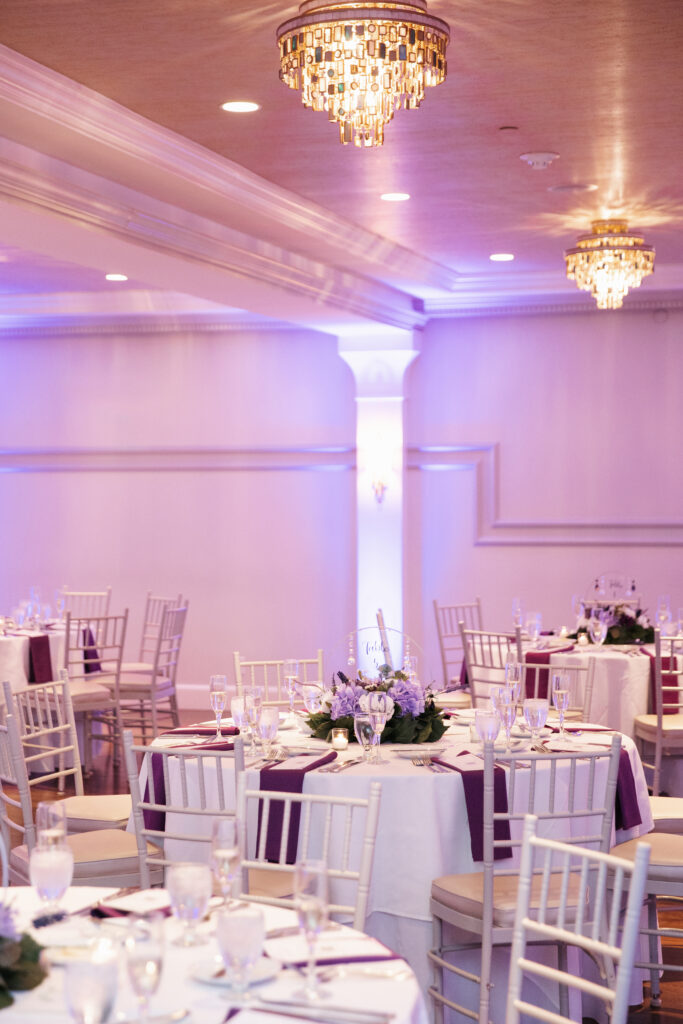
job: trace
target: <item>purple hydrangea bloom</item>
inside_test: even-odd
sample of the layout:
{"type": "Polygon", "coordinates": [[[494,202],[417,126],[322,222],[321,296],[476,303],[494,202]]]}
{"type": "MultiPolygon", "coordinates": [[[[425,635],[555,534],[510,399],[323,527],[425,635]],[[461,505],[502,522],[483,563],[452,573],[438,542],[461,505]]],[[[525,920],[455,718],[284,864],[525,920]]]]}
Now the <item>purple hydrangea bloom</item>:
{"type": "Polygon", "coordinates": [[[393,700],[399,705],[402,714],[410,714],[414,717],[421,715],[425,709],[425,699],[423,687],[420,683],[409,680],[396,679],[391,688],[389,693],[393,700]]]}
{"type": "Polygon", "coordinates": [[[8,939],[12,941],[18,941],[21,934],[17,927],[14,910],[10,905],[0,903],[0,937],[8,939]]]}
{"type": "Polygon", "coordinates": [[[358,701],[360,697],[365,691],[361,686],[350,684],[341,684],[336,687],[336,691],[332,700],[330,711],[330,716],[332,720],[347,716],[353,716],[357,709],[358,701]]]}

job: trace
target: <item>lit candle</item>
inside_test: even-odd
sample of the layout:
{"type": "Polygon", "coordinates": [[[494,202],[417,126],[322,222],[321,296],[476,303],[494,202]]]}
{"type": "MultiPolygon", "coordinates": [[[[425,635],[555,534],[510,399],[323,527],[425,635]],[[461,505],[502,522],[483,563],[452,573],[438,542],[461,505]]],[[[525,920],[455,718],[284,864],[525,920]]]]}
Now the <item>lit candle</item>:
{"type": "Polygon", "coordinates": [[[334,728],[331,733],[331,742],[333,749],[340,751],[347,749],[349,741],[348,738],[348,730],[345,728],[334,728]]]}

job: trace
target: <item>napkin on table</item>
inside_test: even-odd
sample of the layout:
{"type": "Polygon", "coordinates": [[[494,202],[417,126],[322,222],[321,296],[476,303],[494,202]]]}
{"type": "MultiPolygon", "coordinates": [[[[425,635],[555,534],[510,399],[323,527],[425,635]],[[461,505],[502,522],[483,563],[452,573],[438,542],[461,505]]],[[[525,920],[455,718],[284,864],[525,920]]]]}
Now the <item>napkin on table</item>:
{"type": "MultiPolygon", "coordinates": [[[[434,763],[443,765],[460,773],[462,777],[470,835],[472,857],[475,862],[483,860],[483,816],[484,772],[480,759],[463,750],[460,755],[451,762],[447,761],[442,758],[432,758],[434,763]]],[[[506,779],[504,768],[494,767],[494,813],[506,813],[508,809],[506,779]]],[[[494,821],[494,839],[503,841],[511,838],[509,823],[504,821],[494,821]]],[[[494,852],[494,860],[512,858],[512,850],[508,847],[495,847],[494,852]]]]}
{"type": "MultiPolygon", "coordinates": [[[[552,655],[560,653],[568,653],[574,649],[574,644],[569,644],[568,646],[542,651],[537,650],[527,651],[524,662],[528,666],[549,666],[538,669],[538,698],[547,699],[549,696],[548,692],[549,668],[552,655]]],[[[525,676],[525,696],[534,697],[534,687],[535,671],[526,671],[525,676]]]]}
{"type": "MultiPolygon", "coordinates": [[[[302,794],[305,774],[336,759],[336,752],[332,751],[311,761],[312,754],[307,754],[289,758],[285,764],[266,766],[260,771],[260,790],[302,794]]],[[[271,800],[265,848],[266,860],[278,862],[281,842],[284,813],[284,802],[271,800]]],[[[289,831],[287,839],[286,863],[291,864],[296,861],[301,806],[294,803],[291,808],[289,831]]],[[[259,806],[256,849],[259,848],[261,827],[262,805],[259,806]]]]}
{"type": "MultiPolygon", "coordinates": [[[[166,794],[163,764],[164,758],[160,754],[152,753],[150,757],[150,771],[153,784],[154,804],[166,804],[166,794]]],[[[143,820],[145,828],[157,831],[164,831],[166,814],[163,810],[147,808],[143,810],[143,820]]],[[[192,745],[183,744],[182,750],[234,750],[234,743],[227,741],[218,741],[211,743],[204,742],[192,745]]],[[[148,779],[145,785],[143,801],[148,803],[150,799],[150,785],[148,779]]]]}
{"type": "Polygon", "coordinates": [[[29,636],[29,675],[28,682],[38,684],[52,681],[54,677],[52,668],[49,638],[47,634],[29,636]]]}

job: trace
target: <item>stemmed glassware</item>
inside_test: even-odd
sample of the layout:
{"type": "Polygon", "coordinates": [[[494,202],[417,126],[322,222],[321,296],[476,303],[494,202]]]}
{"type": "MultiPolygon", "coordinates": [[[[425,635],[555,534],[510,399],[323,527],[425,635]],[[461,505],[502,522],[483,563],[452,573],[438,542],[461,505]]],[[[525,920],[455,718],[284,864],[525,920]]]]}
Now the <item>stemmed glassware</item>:
{"type": "Polygon", "coordinates": [[[196,925],[205,915],[212,892],[212,882],[211,871],[208,864],[185,862],[177,862],[169,865],[166,874],[166,886],[174,916],[184,925],[181,935],[174,940],[174,944],[186,947],[202,945],[208,940],[197,931],[196,925]]]}
{"type": "Polygon", "coordinates": [[[277,736],[279,725],[279,707],[262,707],[258,727],[262,745],[264,758],[269,759],[272,755],[273,743],[277,736]]]}
{"type": "Polygon", "coordinates": [[[246,704],[246,697],[232,697],[230,704],[230,710],[232,719],[235,726],[241,732],[246,731],[248,720],[248,716],[246,704]]]}
{"type": "Polygon", "coordinates": [[[658,600],[656,614],[657,623],[661,631],[662,635],[667,636],[668,628],[672,620],[671,599],[669,595],[659,595],[658,600]]]}
{"type": "Polygon", "coordinates": [[[388,764],[387,760],[382,758],[380,750],[381,736],[386,724],[388,713],[388,701],[386,693],[381,692],[370,692],[368,695],[368,714],[374,735],[374,740],[375,754],[372,763],[376,765],[388,764]]]}
{"type": "Polygon", "coordinates": [[[362,748],[363,754],[363,758],[366,763],[371,760],[374,733],[371,721],[369,715],[365,714],[356,714],[354,717],[354,731],[357,741],[362,748]]]}
{"type": "Polygon", "coordinates": [[[477,734],[482,744],[486,742],[495,742],[498,736],[501,726],[501,722],[498,714],[494,707],[488,708],[476,708],[474,721],[477,734]]]}
{"type": "Polygon", "coordinates": [[[299,662],[295,659],[285,659],[283,663],[283,676],[286,690],[289,700],[288,724],[296,723],[294,707],[298,684],[299,668],[299,662]]]}
{"type": "Polygon", "coordinates": [[[512,618],[514,627],[521,627],[523,612],[521,597],[514,597],[512,603],[512,618]]]}
{"type": "Polygon", "coordinates": [[[598,609],[593,609],[588,625],[590,637],[594,645],[602,645],[606,639],[608,626],[606,614],[598,609]]]}
{"type": "Polygon", "coordinates": [[[240,1001],[249,1000],[248,989],[250,971],[261,957],[265,935],[265,924],[263,912],[255,905],[244,904],[234,909],[218,913],[216,921],[216,937],[225,968],[231,979],[231,985],[236,999],[240,1001]]]}
{"type": "Polygon", "coordinates": [[[233,903],[232,896],[234,883],[238,876],[241,862],[240,845],[240,823],[237,819],[220,817],[214,820],[212,827],[211,854],[211,866],[214,878],[220,889],[223,899],[223,908],[227,909],[233,903]]]}
{"type": "Polygon", "coordinates": [[[505,679],[506,687],[510,689],[512,701],[516,707],[519,703],[521,693],[524,667],[517,659],[517,654],[514,649],[510,649],[507,655],[505,667],[505,679]]]}
{"type": "Polygon", "coordinates": [[[526,722],[531,734],[531,741],[532,749],[538,745],[540,733],[546,722],[549,709],[548,701],[540,698],[528,698],[523,701],[523,711],[526,722]]]}
{"type": "Polygon", "coordinates": [[[210,705],[216,717],[216,740],[222,739],[221,728],[221,723],[222,715],[226,705],[227,699],[227,676],[223,675],[212,675],[210,678],[209,688],[210,694],[210,705]]]}
{"type": "Polygon", "coordinates": [[[130,982],[139,1004],[139,1021],[143,1024],[148,1020],[150,1000],[159,987],[163,962],[164,938],[164,918],[159,912],[139,917],[133,917],[130,921],[125,940],[127,969],[130,982]]]}
{"type": "Polygon", "coordinates": [[[325,926],[328,918],[328,878],[326,862],[319,860],[301,860],[295,865],[294,880],[294,902],[298,914],[299,926],[308,944],[308,962],[303,997],[310,1001],[316,1001],[322,998],[316,968],[316,958],[315,953],[318,936],[325,926]]]}
{"type": "Polygon", "coordinates": [[[553,704],[558,714],[560,730],[560,735],[564,736],[565,731],[564,726],[565,715],[569,706],[570,696],[570,678],[568,672],[557,671],[551,672],[551,693],[553,704]]]}
{"type": "Polygon", "coordinates": [[[506,746],[508,750],[511,749],[511,734],[516,718],[516,705],[512,697],[512,693],[510,688],[506,688],[510,698],[499,705],[498,713],[501,725],[504,729],[506,737],[506,746]]]}
{"type": "Polygon", "coordinates": [[[306,710],[309,714],[315,714],[321,711],[323,690],[321,685],[315,682],[300,684],[300,688],[303,702],[306,710]]]}
{"type": "Polygon", "coordinates": [[[73,853],[66,840],[66,817],[64,805],[59,802],[40,802],[36,809],[36,843],[30,855],[29,866],[30,880],[43,904],[43,911],[46,916],[55,915],[60,900],[71,884],[74,862],[73,853]]]}
{"type": "Polygon", "coordinates": [[[249,751],[253,756],[257,751],[257,745],[258,725],[261,713],[263,693],[263,687],[259,686],[251,686],[245,689],[245,697],[247,712],[251,733],[251,742],[249,751]]]}
{"type": "Polygon", "coordinates": [[[114,944],[107,940],[99,940],[90,956],[83,959],[67,960],[64,979],[64,992],[68,1011],[75,1024],[101,1024],[108,1020],[116,1000],[118,984],[118,960],[114,944]]]}
{"type": "Polygon", "coordinates": [[[526,631],[532,643],[532,647],[536,646],[540,638],[542,626],[542,618],[541,613],[535,612],[531,612],[527,614],[525,625],[526,631]]]}

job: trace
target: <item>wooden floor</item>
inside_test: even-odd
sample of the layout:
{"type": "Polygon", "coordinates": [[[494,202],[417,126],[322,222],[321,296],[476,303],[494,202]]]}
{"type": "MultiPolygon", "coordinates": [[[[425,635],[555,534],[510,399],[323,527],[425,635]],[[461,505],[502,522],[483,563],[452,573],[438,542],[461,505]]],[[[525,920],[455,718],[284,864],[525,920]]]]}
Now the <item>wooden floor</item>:
{"type": "MultiPolygon", "coordinates": [[[[647,985],[644,1003],[638,1007],[633,1007],[629,1015],[628,1024],[683,1024],[683,973],[669,972],[664,974],[662,981],[662,999],[663,1005],[661,1009],[651,1009],[647,997],[647,985]]],[[[105,754],[95,760],[91,775],[84,780],[86,793],[103,794],[129,791],[124,768],[114,769],[110,754],[105,754]]],[[[665,946],[665,961],[683,965],[683,941],[669,940],[665,946]]],[[[52,784],[32,787],[33,805],[42,800],[58,799],[59,795],[52,784]]],[[[185,710],[181,712],[181,723],[185,724],[207,719],[209,715],[206,710],[197,711],[185,710]]],[[[667,910],[665,926],[683,929],[683,910],[667,910]]]]}

